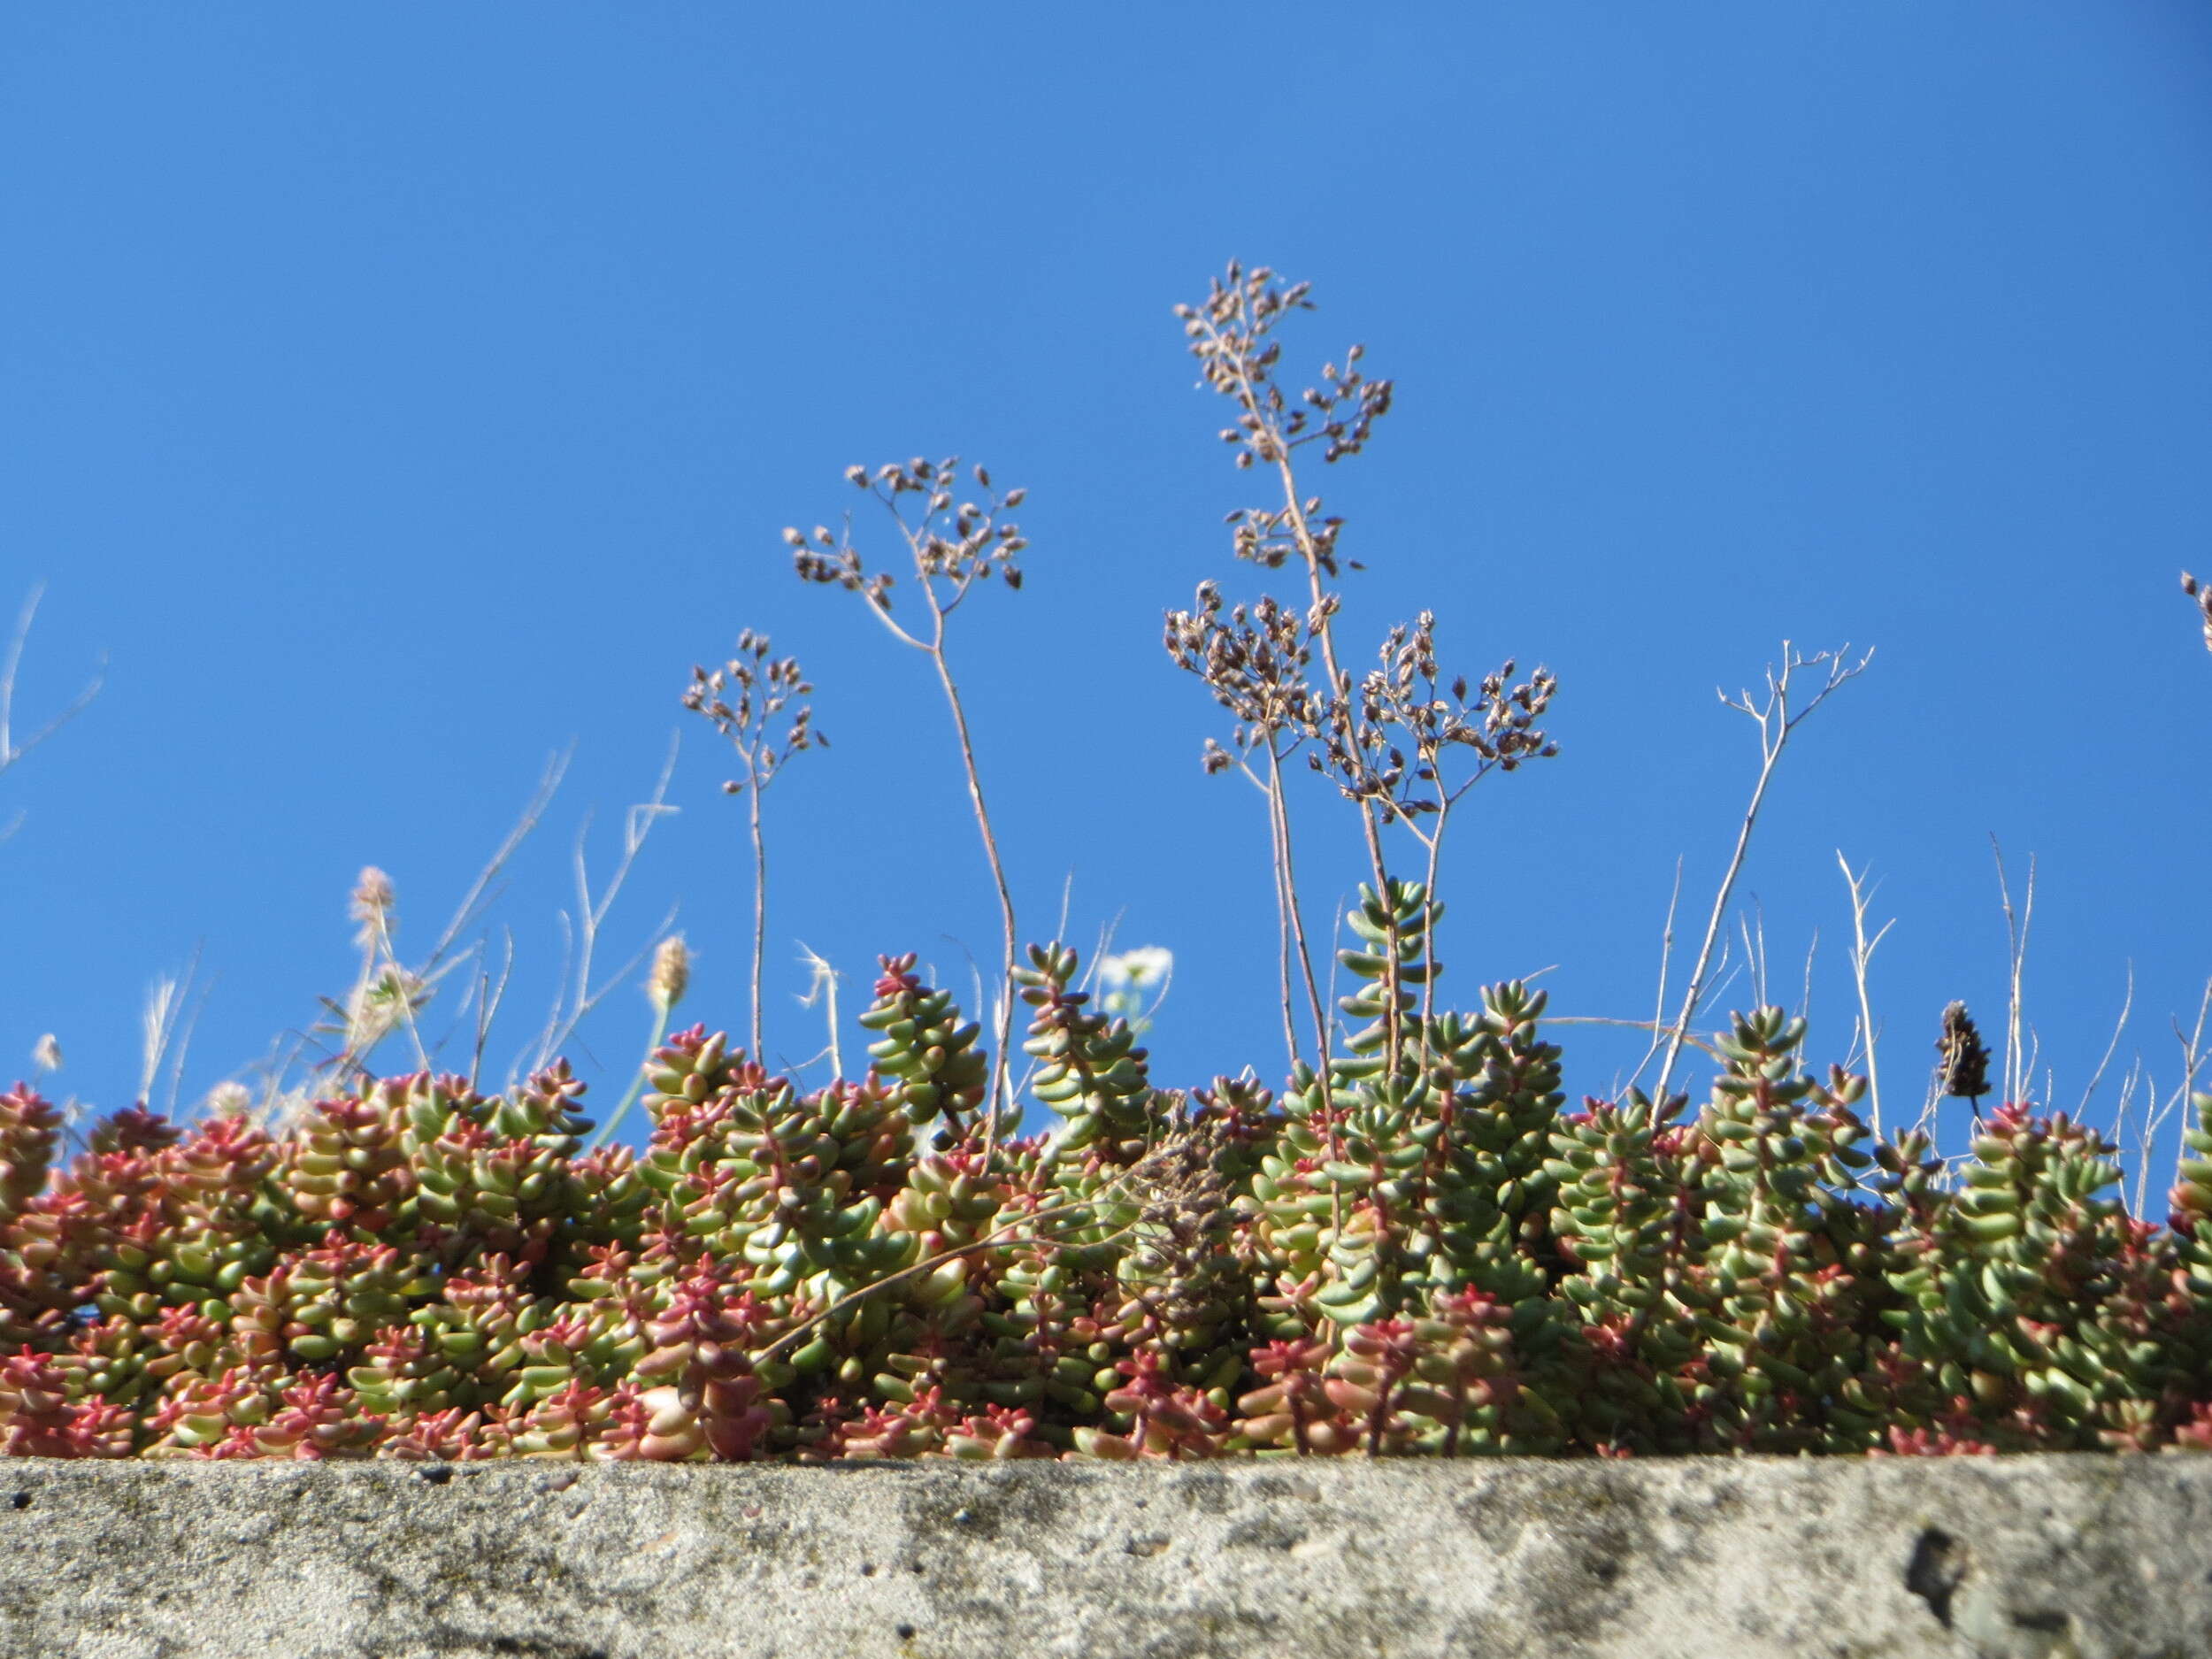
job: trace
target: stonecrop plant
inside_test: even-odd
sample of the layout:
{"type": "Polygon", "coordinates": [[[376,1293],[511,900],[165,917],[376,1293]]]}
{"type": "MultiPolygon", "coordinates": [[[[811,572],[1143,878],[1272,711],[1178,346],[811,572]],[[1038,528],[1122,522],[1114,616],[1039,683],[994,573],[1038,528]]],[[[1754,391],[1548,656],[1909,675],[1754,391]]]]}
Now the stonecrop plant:
{"type": "MultiPolygon", "coordinates": [[[[1270,496],[1231,515],[1233,551],[1294,589],[1232,602],[1210,581],[1166,622],[1166,649],[1232,718],[1203,763],[1256,787],[1274,872],[1285,1071],[1271,1089],[1249,1068],[1187,1090],[1155,1083],[1140,1035],[1171,963],[1154,950],[1111,958],[1096,1002],[1075,949],[1019,937],[945,634],[948,617],[993,576],[1018,587],[1024,541],[984,469],[919,460],[848,474],[895,518],[913,564],[918,605],[893,611],[894,578],[866,567],[849,532],[789,533],[801,576],[856,592],[899,641],[929,655],[945,695],[1006,933],[992,1036],[908,955],[887,956],[858,1025],[870,1035],[864,1074],[810,1087],[763,1066],[758,967],[767,900],[762,789],[813,733],[798,665],[753,634],[686,695],[742,760],[757,889],[747,1045],[703,1024],[668,1033],[688,975],[681,941],[664,941],[649,978],[655,1039],[635,1088],[651,1128],[641,1150],[594,1134],[582,1083],[559,1058],[493,1092],[429,1065],[381,1076],[366,1063],[380,1032],[407,1030],[430,978],[396,968],[388,881],[363,880],[364,1008],[326,1083],[274,1114],[234,1108],[174,1122],[139,1104],[88,1123],[68,1148],[62,1112],[27,1085],[0,1094],[0,1451],[41,1456],[723,1461],[1411,1455],[2212,1450],[2212,1094],[2194,1094],[2167,1221],[2130,1213],[2115,1145],[2087,1125],[1991,1093],[1990,1054],[1962,1003],[1946,1010],[1930,1097],[1967,1100],[1977,1131],[1962,1161],[1939,1159],[1926,1126],[1870,1122],[1867,1078],[1806,1061],[1804,1020],[1760,1005],[1698,1034],[1728,895],[1759,808],[1756,793],[1676,1014],[1644,1021],[1660,1081],[1569,1104],[1542,990],[1509,980],[1449,1005],[1434,952],[1446,826],[1475,782],[1550,757],[1551,675],[1448,671],[1429,613],[1389,631],[1361,675],[1338,637],[1343,527],[1297,470],[1357,456],[1393,401],[1355,349],[1295,397],[1282,388],[1279,332],[1310,299],[1268,271],[1233,267],[1181,319],[1207,383],[1234,411],[1224,437],[1270,496]],[[1350,994],[1327,1000],[1294,856],[1294,779],[1315,773],[1358,814],[1368,868],[1334,966],[1350,994]],[[1711,1072],[1700,1098],[1670,1087],[1685,1052],[1711,1072]],[[1023,1088],[1053,1126],[1018,1133],[1023,1088]]],[[[1864,664],[1789,653],[1761,703],[1762,793],[1793,727],[1864,664]],[[1793,708],[1790,675],[1810,667],[1826,680],[1793,708]]]]}

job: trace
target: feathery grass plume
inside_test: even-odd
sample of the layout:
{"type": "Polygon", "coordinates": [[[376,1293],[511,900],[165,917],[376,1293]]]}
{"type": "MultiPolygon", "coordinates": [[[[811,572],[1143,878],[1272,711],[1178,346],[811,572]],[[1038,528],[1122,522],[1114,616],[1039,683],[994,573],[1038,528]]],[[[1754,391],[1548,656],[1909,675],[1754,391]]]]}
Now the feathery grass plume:
{"type": "Polygon", "coordinates": [[[2181,576],[2181,585],[2185,594],[2197,601],[2202,618],[2204,638],[2208,651],[2212,651],[2212,585],[2201,584],[2191,574],[2185,572],[2181,576]]]}
{"type": "Polygon", "coordinates": [[[813,726],[811,705],[801,703],[777,733],[771,726],[793,701],[813,694],[795,657],[771,658],[771,639],[749,629],[740,633],[735,656],[714,672],[695,665],[692,682],[682,697],[684,706],[709,718],[742,761],[745,776],[725,782],[726,793],[746,795],[754,863],[754,927],[750,980],[750,1050],[757,1056],[763,1052],[762,984],[764,949],[767,870],[762,818],[762,794],[792,757],[810,748],[828,748],[827,739],[813,726]]]}
{"type": "Polygon", "coordinates": [[[928,620],[919,632],[911,632],[891,614],[895,579],[888,572],[868,572],[852,538],[849,516],[840,534],[818,525],[810,535],[791,527],[783,532],[800,578],[856,593],[897,641],[928,656],[948,703],[971,801],[1001,911],[1002,955],[984,1138],[986,1152],[998,1141],[1002,1116],[1012,1108],[1008,1085],[1018,943],[1012,897],[987,805],[963,701],[946,648],[948,620],[978,587],[997,576],[1013,591],[1022,585],[1018,557],[1029,545],[1016,524],[1002,516],[1022,505],[1025,489],[996,490],[986,468],[976,465],[970,474],[981,500],[964,497],[957,457],[936,462],[917,457],[906,463],[847,469],[847,480],[885,508],[906,549],[928,620]]]}
{"type": "Polygon", "coordinates": [[[688,953],[681,934],[664,939],[657,949],[647,987],[649,1001],[664,1020],[682,1000],[688,985],[688,953]]]}

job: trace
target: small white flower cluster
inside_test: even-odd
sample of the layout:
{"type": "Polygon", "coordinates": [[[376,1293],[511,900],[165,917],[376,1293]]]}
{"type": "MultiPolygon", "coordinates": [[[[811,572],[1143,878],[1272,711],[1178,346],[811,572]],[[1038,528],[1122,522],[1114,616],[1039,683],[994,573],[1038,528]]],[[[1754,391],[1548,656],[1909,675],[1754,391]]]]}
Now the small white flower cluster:
{"type": "Polygon", "coordinates": [[[1118,955],[1107,955],[1099,959],[1098,969],[1101,980],[1112,990],[1142,987],[1156,983],[1164,983],[1172,972],[1173,953],[1164,947],[1146,946],[1118,955]]]}
{"type": "Polygon", "coordinates": [[[1173,955],[1167,948],[1148,945],[1122,953],[1102,956],[1097,962],[1097,976],[1103,991],[1100,1005],[1106,1013],[1128,1019],[1133,1028],[1141,1033],[1151,1023],[1149,1014],[1156,1012],[1165,995],[1172,974],[1173,955]]]}

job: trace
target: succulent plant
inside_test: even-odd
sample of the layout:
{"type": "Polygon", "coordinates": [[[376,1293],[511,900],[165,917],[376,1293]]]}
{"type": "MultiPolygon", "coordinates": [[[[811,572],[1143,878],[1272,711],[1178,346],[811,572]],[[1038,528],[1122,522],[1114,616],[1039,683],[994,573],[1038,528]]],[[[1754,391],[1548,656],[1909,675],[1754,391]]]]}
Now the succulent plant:
{"type": "Polygon", "coordinates": [[[587,1151],[581,1084],[557,1064],[496,1095],[429,1073],[364,1080],[273,1136],[234,1115],[180,1125],[138,1108],[92,1122],[65,1166],[58,1112],[24,1087],[0,1099],[0,1452],[43,1456],[664,1460],[1569,1455],[1729,1451],[1949,1455],[2023,1449],[2212,1449],[2212,1096],[2197,1097],[2168,1226],[2125,1214],[2110,1144],[2067,1117],[1999,1105],[1955,1170],[1918,1131],[1876,1139],[1859,1120],[1860,1079],[1803,1066],[1804,1022],[1768,1008],[1734,1018],[1704,1105],[1628,1092],[1565,1112],[1541,992],[1509,981],[1466,1011],[1433,1012],[1432,902],[1418,886],[1361,895],[1348,1035],[1325,1076],[1302,1066],[1279,1094],[1246,1073],[1189,1093],[1156,1087],[1125,1022],[1092,1009],[1064,946],[1033,949],[1021,976],[1037,1096],[1062,1119],[1048,1136],[985,1142],[987,1056],[955,1002],[892,956],[865,1021],[879,1036],[866,1077],[806,1089],[699,1025],[664,1040],[646,1065],[647,1146],[587,1151]]]}

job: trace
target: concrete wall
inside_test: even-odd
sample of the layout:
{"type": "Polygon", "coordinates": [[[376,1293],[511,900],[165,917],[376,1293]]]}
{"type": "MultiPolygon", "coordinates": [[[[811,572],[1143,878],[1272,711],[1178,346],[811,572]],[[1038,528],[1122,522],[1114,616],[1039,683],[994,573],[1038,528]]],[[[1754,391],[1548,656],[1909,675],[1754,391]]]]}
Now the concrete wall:
{"type": "Polygon", "coordinates": [[[2212,1457],[2047,1458],[1641,1462],[1273,1463],[1137,1468],[1046,1464],[785,1467],[0,1463],[0,1655],[157,1659],[407,1659],[433,1655],[580,1659],[709,1656],[1149,1655],[1156,1659],[1636,1655],[1638,1659],[1889,1655],[2212,1655],[2212,1457]]]}

